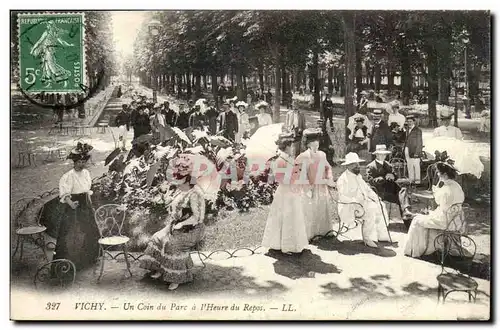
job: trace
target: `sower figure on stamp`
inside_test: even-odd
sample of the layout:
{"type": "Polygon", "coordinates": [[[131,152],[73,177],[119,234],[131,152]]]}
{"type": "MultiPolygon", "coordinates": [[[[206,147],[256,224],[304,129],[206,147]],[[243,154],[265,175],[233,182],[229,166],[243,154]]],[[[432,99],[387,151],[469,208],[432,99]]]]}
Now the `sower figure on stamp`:
{"type": "Polygon", "coordinates": [[[374,187],[382,200],[388,202],[397,204],[399,206],[401,215],[404,222],[408,229],[412,216],[409,210],[410,205],[406,190],[406,188],[402,188],[396,183],[397,177],[393,171],[392,166],[386,161],[386,157],[392,153],[388,150],[385,145],[377,145],[374,154],[376,159],[367,165],[368,183],[374,187]]]}

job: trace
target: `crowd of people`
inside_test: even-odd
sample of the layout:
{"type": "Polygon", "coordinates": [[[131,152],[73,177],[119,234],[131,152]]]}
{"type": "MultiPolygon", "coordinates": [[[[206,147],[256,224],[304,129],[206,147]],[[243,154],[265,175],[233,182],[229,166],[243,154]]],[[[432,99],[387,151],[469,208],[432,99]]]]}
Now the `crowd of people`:
{"type": "MultiPolygon", "coordinates": [[[[349,146],[341,166],[342,174],[335,179],[327,153],[322,150],[322,142],[328,134],[324,130],[327,118],[314,128],[307,126],[304,112],[294,103],[286,115],[277,143],[277,155],[271,159],[269,176],[279,183],[269,211],[262,241],[264,247],[288,253],[302,253],[313,237],[332,231],[335,212],[342,223],[349,227],[356,221],[362,221],[361,232],[364,244],[371,248],[378,248],[378,242],[391,241],[387,223],[389,218],[384,201],[397,204],[408,230],[405,254],[414,258],[434,252],[432,240],[435,229],[445,229],[447,225],[446,211],[452,204],[464,202],[464,193],[455,179],[458,171],[449,163],[439,163],[437,168],[438,181],[432,188],[437,206],[435,210],[425,214],[412,211],[406,188],[398,184],[398,177],[387,158],[398,152],[406,158],[410,181],[420,182],[420,159],[422,151],[422,131],[417,127],[415,115],[401,116],[396,102],[391,104],[387,123],[382,117],[382,110],[376,109],[368,119],[365,107],[359,107],[357,113],[349,119],[349,146]],[[368,161],[366,179],[361,173],[361,165],[368,161]],[[364,211],[361,215],[356,210],[360,205],[364,211]],[[433,236],[427,233],[434,231],[433,236]]],[[[191,157],[181,157],[172,164],[176,188],[166,193],[170,211],[164,227],[152,235],[140,265],[149,272],[149,277],[168,283],[169,289],[174,290],[181,284],[192,280],[193,262],[188,254],[204,236],[205,204],[203,194],[192,179],[193,163],[191,157]]],[[[179,111],[174,111],[166,100],[162,105],[150,103],[144,95],[133,93],[131,104],[125,104],[115,119],[123,149],[127,149],[126,132],[132,127],[135,139],[145,134],[153,133],[161,144],[169,139],[166,129],[169,125],[183,129],[190,127],[205,129],[211,134],[220,134],[237,144],[252,129],[246,102],[235,99],[223,99],[221,112],[215,108],[214,102],[203,100],[178,105],[179,111]]],[[[99,233],[93,220],[91,205],[91,179],[85,165],[92,147],[81,143],[69,154],[75,166],[60,179],[60,201],[66,206],[58,235],[54,258],[71,259],[79,269],[92,265],[97,259],[99,233]]],[[[272,118],[267,111],[269,104],[263,100],[255,104],[259,112],[255,117],[257,126],[272,125],[272,118]]],[[[460,129],[450,126],[450,117],[442,115],[442,126],[435,129],[434,134],[461,138],[460,129]]]]}

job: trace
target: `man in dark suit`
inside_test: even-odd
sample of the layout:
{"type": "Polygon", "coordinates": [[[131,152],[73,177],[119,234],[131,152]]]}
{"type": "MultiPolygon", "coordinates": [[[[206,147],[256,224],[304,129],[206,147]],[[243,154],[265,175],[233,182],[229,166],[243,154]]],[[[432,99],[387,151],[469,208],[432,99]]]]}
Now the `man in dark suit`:
{"type": "Polygon", "coordinates": [[[170,108],[170,103],[167,101],[165,101],[163,105],[163,107],[161,111],[165,118],[166,123],[171,126],[174,126],[177,119],[177,114],[174,110],[170,108]]]}
{"type": "Polygon", "coordinates": [[[416,125],[415,115],[407,115],[406,120],[407,126],[405,143],[403,148],[407,164],[408,170],[408,175],[410,180],[416,184],[420,184],[421,175],[420,168],[420,160],[422,152],[423,145],[422,136],[422,132],[416,125]]]}
{"type": "MultiPolygon", "coordinates": [[[[375,151],[376,145],[385,145],[389,148],[392,148],[393,142],[392,133],[388,125],[382,118],[382,109],[375,109],[373,112],[373,123],[370,135],[370,146],[369,151],[373,153],[375,151]]],[[[375,159],[374,155],[372,159],[375,159]]]]}
{"type": "Polygon", "coordinates": [[[306,128],[306,121],[305,114],[299,110],[299,106],[297,101],[293,101],[292,110],[289,110],[286,115],[284,124],[282,128],[284,132],[293,134],[294,138],[294,142],[292,145],[292,156],[296,157],[302,152],[301,148],[301,144],[303,132],[306,128]]]}
{"type": "Polygon", "coordinates": [[[212,100],[209,107],[205,113],[206,117],[207,117],[209,130],[210,134],[215,135],[217,131],[217,119],[219,115],[219,111],[216,109],[215,105],[215,101],[212,100]]]}
{"type": "Polygon", "coordinates": [[[177,117],[177,122],[176,120],[175,126],[182,130],[188,128],[189,124],[189,117],[190,115],[188,111],[190,110],[185,108],[183,103],[179,104],[179,113],[177,117]]]}
{"type": "Polygon", "coordinates": [[[325,100],[323,102],[323,111],[325,122],[324,120],[325,127],[326,129],[326,124],[328,120],[330,123],[330,130],[334,129],[333,128],[333,109],[334,105],[332,100],[330,94],[326,94],[325,100]]]}
{"type": "Polygon", "coordinates": [[[409,228],[409,220],[413,217],[408,207],[410,207],[409,200],[406,193],[406,189],[401,187],[396,183],[397,177],[393,171],[392,166],[386,161],[386,157],[392,153],[388,150],[385,145],[377,145],[375,150],[372,154],[377,158],[368,164],[366,168],[368,176],[368,183],[375,188],[374,190],[378,193],[379,197],[384,201],[397,204],[399,206],[401,215],[405,223],[409,228]]]}
{"type": "Polygon", "coordinates": [[[234,142],[235,140],[235,134],[238,130],[238,120],[237,115],[230,109],[230,105],[226,100],[223,105],[223,111],[219,116],[219,132],[221,132],[224,137],[234,142]]]}

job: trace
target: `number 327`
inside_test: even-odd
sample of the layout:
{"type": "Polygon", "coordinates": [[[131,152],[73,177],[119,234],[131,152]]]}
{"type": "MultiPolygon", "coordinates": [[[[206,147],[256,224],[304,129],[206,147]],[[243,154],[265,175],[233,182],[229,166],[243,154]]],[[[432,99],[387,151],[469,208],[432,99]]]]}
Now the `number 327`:
{"type": "Polygon", "coordinates": [[[60,303],[53,303],[49,302],[49,304],[48,302],[45,309],[48,310],[58,310],[60,306],[60,303]]]}

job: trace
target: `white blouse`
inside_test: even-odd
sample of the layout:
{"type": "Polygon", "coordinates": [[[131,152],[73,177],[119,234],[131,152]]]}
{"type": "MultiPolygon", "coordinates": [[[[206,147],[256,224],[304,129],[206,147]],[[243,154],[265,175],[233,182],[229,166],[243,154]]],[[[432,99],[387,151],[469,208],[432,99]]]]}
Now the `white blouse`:
{"type": "Polygon", "coordinates": [[[62,203],[65,203],[65,198],[72,194],[76,194],[87,193],[92,196],[91,185],[92,181],[89,170],[84,169],[80,171],[76,171],[73,169],[64,174],[61,178],[59,182],[59,196],[62,203]]]}
{"type": "Polygon", "coordinates": [[[265,113],[263,114],[257,114],[256,116],[258,120],[259,126],[259,127],[269,125],[270,125],[274,122],[272,122],[272,118],[270,114],[265,113]]]}

